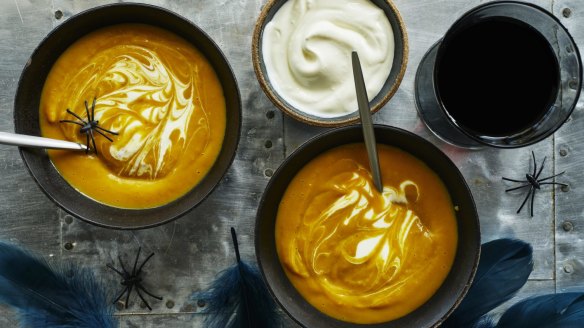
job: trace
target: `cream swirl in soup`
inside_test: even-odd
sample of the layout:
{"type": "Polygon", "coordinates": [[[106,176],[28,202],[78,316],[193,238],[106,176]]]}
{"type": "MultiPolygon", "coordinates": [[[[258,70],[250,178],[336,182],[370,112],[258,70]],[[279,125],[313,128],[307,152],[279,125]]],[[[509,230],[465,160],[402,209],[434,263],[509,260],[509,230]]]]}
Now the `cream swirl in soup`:
{"type": "MultiPolygon", "coordinates": [[[[120,176],[135,177],[159,178],[168,174],[186,147],[188,140],[194,137],[200,140],[201,152],[205,147],[209,138],[209,126],[205,110],[200,101],[198,66],[188,62],[181,53],[162,43],[147,46],[120,45],[105,49],[94,56],[92,62],[83,67],[71,80],[67,86],[71,104],[82,104],[90,94],[100,95],[95,108],[95,119],[100,122],[100,126],[119,133],[114,144],[103,138],[95,138],[97,148],[102,155],[102,159],[120,176]]],[[[72,138],[78,134],[79,127],[75,125],[60,125],[64,133],[72,138]]],[[[71,118],[59,107],[54,107],[49,117],[64,119],[71,118]]],[[[82,117],[86,116],[84,106],[77,106],[70,109],[82,117]]]]}
{"type": "Polygon", "coordinates": [[[392,294],[396,293],[410,276],[403,273],[406,262],[412,261],[413,251],[409,244],[414,242],[429,247],[433,247],[432,234],[425,226],[409,202],[415,203],[420,198],[418,187],[413,181],[407,180],[402,182],[397,186],[384,186],[383,192],[379,194],[373,185],[368,170],[357,162],[349,159],[344,159],[335,164],[335,172],[313,197],[305,203],[306,208],[302,215],[302,223],[296,232],[297,237],[290,247],[293,260],[287,268],[304,277],[316,277],[321,285],[323,292],[340,303],[362,308],[384,306],[392,302],[392,294]]]}
{"type": "Polygon", "coordinates": [[[194,188],[210,171],[222,148],[227,116],[222,86],[210,62],[190,42],[170,32],[153,26],[138,24],[120,24],[102,28],[84,36],[71,45],[53,65],[43,88],[40,107],[40,123],[42,136],[91,144],[91,150],[88,154],[80,152],[48,151],[51,161],[66,181],[80,192],[97,201],[115,207],[140,209],[161,206],[182,196],[194,188]],[[90,111],[92,100],[96,98],[94,118],[102,128],[117,132],[110,140],[93,130],[95,146],[77,123],[59,123],[63,120],[74,121],[87,118],[84,102],[88,102],[90,111]],[[71,110],[78,118],[65,110],[71,110]]]}
{"type": "Polygon", "coordinates": [[[265,28],[262,41],[263,57],[268,77],[275,91],[287,102],[299,110],[320,117],[338,117],[357,111],[357,104],[350,57],[353,50],[358,51],[366,84],[368,96],[371,101],[381,90],[391,71],[394,54],[394,37],[392,28],[384,11],[369,0],[289,0],[279,9],[265,28]]]}
{"type": "Polygon", "coordinates": [[[386,322],[407,315],[429,300],[445,279],[453,262],[457,245],[457,225],[452,202],[446,188],[438,176],[419,159],[397,148],[379,144],[378,151],[384,189],[380,194],[374,187],[364,144],[348,144],[324,151],[302,168],[290,182],[281,200],[276,220],[275,237],[278,256],[288,278],[304,299],[322,312],[339,320],[362,324],[386,322]]]}

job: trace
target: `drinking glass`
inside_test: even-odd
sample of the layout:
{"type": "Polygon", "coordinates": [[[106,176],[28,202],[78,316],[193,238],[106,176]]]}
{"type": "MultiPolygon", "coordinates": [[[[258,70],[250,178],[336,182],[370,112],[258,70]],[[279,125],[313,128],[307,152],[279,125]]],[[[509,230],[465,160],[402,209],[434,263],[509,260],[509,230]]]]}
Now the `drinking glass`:
{"type": "MultiPolygon", "coordinates": [[[[517,148],[539,142],[555,132],[569,117],[577,103],[582,85],[582,64],[579,51],[573,39],[564,26],[550,13],[536,5],[513,1],[498,1],[481,5],[467,12],[452,25],[443,38],[430,48],[422,60],[416,74],[415,85],[416,106],[420,117],[431,131],[442,140],[453,145],[466,148],[479,148],[485,145],[500,148],[517,148]],[[448,40],[457,32],[489,19],[499,19],[520,21],[540,33],[550,45],[556,60],[558,73],[557,90],[555,97],[550,103],[549,107],[538,121],[519,131],[503,135],[478,133],[462,125],[449,113],[440,96],[437,86],[437,68],[442,54],[448,46],[448,40]]],[[[482,99],[472,99],[478,103],[482,99]]]]}

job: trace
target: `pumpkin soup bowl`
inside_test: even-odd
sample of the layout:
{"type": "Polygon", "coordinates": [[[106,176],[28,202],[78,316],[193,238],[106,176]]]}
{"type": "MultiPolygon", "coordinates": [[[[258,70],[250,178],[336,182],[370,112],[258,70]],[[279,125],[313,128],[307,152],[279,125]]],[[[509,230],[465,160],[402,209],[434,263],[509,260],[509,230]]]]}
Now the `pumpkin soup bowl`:
{"type": "MultiPolygon", "coordinates": [[[[126,209],[106,205],[89,198],[70,185],[61,175],[52,163],[46,150],[21,148],[20,152],[24,162],[30,173],[43,192],[62,209],[76,217],[93,224],[104,227],[118,229],[139,229],[152,227],[166,223],[183,215],[198,205],[209,195],[222,179],[233,161],[239,140],[241,125],[241,99],[235,76],[223,53],[214,41],[196,25],[182,17],[168,10],[150,5],[140,4],[120,3],[96,7],[73,16],[57,27],[39,44],[26,64],[20,78],[14,104],[14,120],[16,133],[40,136],[39,108],[43,86],[52,67],[62,53],[72,44],[86,35],[101,28],[117,24],[130,23],[144,24],[164,29],[177,35],[191,44],[203,55],[213,68],[221,84],[225,101],[226,122],[224,139],[217,158],[204,178],[184,195],[169,203],[156,207],[140,209],[126,209]]],[[[93,172],[81,172],[89,176],[93,172]]],[[[116,189],[108,191],[115,194],[116,189]]]]}
{"type": "Polygon", "coordinates": [[[455,207],[455,212],[458,240],[452,266],[444,281],[430,299],[412,312],[395,320],[371,324],[357,324],[339,320],[322,313],[303,298],[290,281],[278,257],[275,232],[279,205],[282,198],[292,180],[303,167],[316,157],[326,151],[339,146],[354,143],[363,143],[363,136],[360,124],[332,130],[319,135],[306,142],[290,155],[276,171],[267,186],[260,202],[256,217],[255,236],[256,255],[262,276],[271,294],[287,314],[303,327],[335,327],[342,328],[357,327],[380,328],[411,327],[437,327],[451,314],[461,301],[470,287],[477,268],[480,251],[480,226],[474,201],[470,191],[463,177],[455,165],[442,151],[426,140],[410,132],[389,126],[375,125],[375,133],[378,144],[383,144],[401,149],[419,159],[435,172],[443,182],[455,207]]]}

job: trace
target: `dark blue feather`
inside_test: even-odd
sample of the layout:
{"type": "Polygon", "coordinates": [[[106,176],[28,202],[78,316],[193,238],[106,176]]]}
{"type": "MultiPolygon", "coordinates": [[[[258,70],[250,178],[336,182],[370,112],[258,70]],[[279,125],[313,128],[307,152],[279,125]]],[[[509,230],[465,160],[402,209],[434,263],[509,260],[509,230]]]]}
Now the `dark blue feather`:
{"type": "Polygon", "coordinates": [[[482,317],[476,322],[472,326],[472,328],[494,328],[496,327],[496,323],[492,317],[488,315],[486,315],[482,317]]]}
{"type": "Polygon", "coordinates": [[[0,304],[6,304],[17,309],[22,327],[70,328],[77,327],[97,327],[110,328],[117,327],[117,322],[113,317],[113,309],[107,300],[103,287],[96,280],[92,272],[86,269],[81,269],[73,265],[53,268],[45,261],[16,246],[0,242],[0,304]]]}
{"type": "Polygon", "coordinates": [[[552,294],[535,297],[520,302],[514,305],[505,312],[500,319],[497,326],[502,328],[511,327],[525,327],[552,328],[584,327],[584,293],[563,293],[561,294],[552,294]]]}
{"type": "Polygon", "coordinates": [[[231,229],[237,260],[237,264],[222,272],[212,284],[208,291],[200,293],[195,293],[192,297],[193,301],[204,300],[207,304],[207,315],[205,319],[205,327],[212,328],[269,328],[278,326],[279,318],[275,304],[264,283],[257,268],[251,266],[241,260],[239,253],[235,230],[231,229]]]}
{"type": "Polygon", "coordinates": [[[471,327],[475,326],[489,327],[489,323],[480,322],[481,317],[504,302],[512,298],[516,293],[526,282],[533,268],[532,255],[532,249],[530,245],[519,240],[499,239],[481,245],[481,255],[476,275],[469,291],[459,306],[447,320],[442,327],[471,327]]]}

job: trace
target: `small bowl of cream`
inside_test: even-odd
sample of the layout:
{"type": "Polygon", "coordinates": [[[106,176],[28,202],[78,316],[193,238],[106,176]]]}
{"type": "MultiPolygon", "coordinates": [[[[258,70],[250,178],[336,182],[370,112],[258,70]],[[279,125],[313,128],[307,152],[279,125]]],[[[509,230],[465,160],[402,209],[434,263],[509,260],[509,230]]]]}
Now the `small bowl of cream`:
{"type": "Polygon", "coordinates": [[[261,87],[270,100],[286,114],[302,122],[318,126],[340,126],[355,122],[359,119],[350,53],[354,50],[359,53],[372,114],[382,108],[397,91],[406,70],[408,51],[408,40],[404,23],[395,5],[390,0],[269,0],[261,12],[255,27],[252,44],[252,57],[255,71],[261,87]]]}

